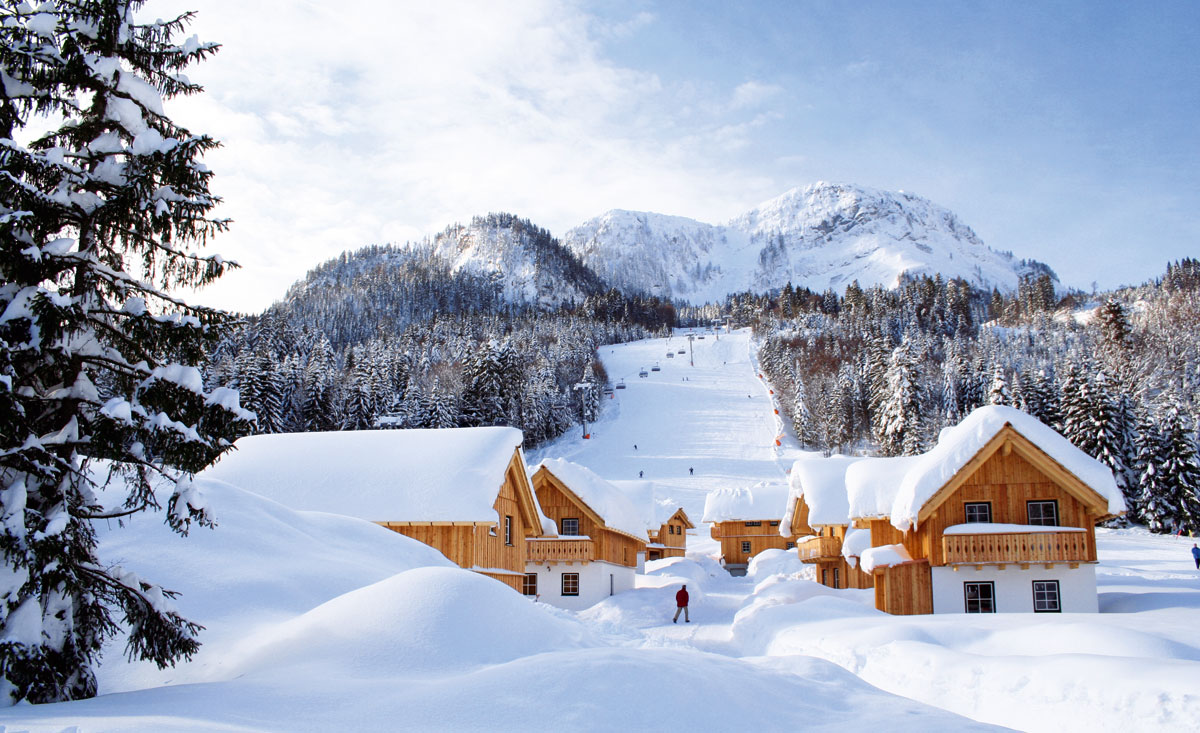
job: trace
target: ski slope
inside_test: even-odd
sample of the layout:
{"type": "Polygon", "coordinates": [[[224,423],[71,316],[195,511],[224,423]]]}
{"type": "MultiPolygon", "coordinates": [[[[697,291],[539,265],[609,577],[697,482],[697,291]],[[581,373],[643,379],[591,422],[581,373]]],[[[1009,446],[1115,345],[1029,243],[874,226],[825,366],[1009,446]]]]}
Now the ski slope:
{"type": "Polygon", "coordinates": [[[759,378],[748,329],[716,333],[698,330],[677,332],[670,337],[605,347],[598,353],[612,385],[624,381],[626,389],[615,389],[611,398],[605,398],[598,421],[588,426],[590,438],[584,440],[579,428],[529,455],[531,464],[553,456],[574,461],[611,480],[644,479],[656,482],[660,496],[669,497],[680,503],[698,528],[688,540],[690,549],[716,550],[706,527],[699,526],[707,493],[716,489],[749,486],[762,481],[786,483],[786,472],[797,454],[793,441],[785,437],[782,448],[774,444],[784,427],[775,413],[769,386],[759,378]]]}

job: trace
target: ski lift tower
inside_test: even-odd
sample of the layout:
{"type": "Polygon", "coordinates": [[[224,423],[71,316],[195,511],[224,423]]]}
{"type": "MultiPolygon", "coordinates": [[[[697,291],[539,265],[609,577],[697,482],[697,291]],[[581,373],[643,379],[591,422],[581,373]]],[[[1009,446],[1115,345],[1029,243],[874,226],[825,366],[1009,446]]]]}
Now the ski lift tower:
{"type": "Polygon", "coordinates": [[[581,410],[582,434],[584,439],[588,439],[588,434],[586,418],[587,410],[591,392],[597,385],[593,382],[581,382],[574,385],[574,389],[582,392],[581,410]]]}
{"type": "Polygon", "coordinates": [[[694,334],[690,333],[688,335],[688,340],[689,360],[690,366],[694,367],[694,355],[692,350],[692,346],[694,339],[694,334]]]}

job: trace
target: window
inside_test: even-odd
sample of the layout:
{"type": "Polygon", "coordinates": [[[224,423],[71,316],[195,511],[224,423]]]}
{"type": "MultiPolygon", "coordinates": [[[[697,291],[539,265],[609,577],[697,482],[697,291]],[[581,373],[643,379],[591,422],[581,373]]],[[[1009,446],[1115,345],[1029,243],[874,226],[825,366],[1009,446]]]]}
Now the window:
{"type": "Polygon", "coordinates": [[[748,541],[741,541],[741,549],[742,553],[751,553],[751,543],[748,541]]]}
{"type": "Polygon", "coordinates": [[[828,582],[827,577],[828,569],[822,567],[821,574],[821,584],[827,586],[828,586],[828,582]]]}
{"type": "Polygon", "coordinates": [[[774,527],[778,527],[780,523],[779,521],[770,521],[768,526],[774,527]]]}
{"type": "Polygon", "coordinates": [[[525,573],[522,588],[523,595],[528,596],[537,596],[537,585],[538,577],[536,573],[525,573]]]}
{"type": "Polygon", "coordinates": [[[1061,612],[1059,583],[1056,579],[1049,581],[1033,581],[1033,603],[1035,612],[1061,612]]]}
{"type": "Polygon", "coordinates": [[[561,521],[560,534],[565,535],[579,535],[579,518],[563,518],[561,521]]]}
{"type": "Polygon", "coordinates": [[[672,535],[676,534],[675,533],[675,526],[673,525],[668,525],[668,533],[672,535]]]}
{"type": "Polygon", "coordinates": [[[749,527],[762,527],[762,521],[748,521],[744,523],[744,526],[749,527]]]}
{"type": "Polygon", "coordinates": [[[965,506],[966,523],[992,523],[991,502],[967,502],[965,506]]]}
{"type": "Polygon", "coordinates": [[[1057,501],[1051,500],[1046,501],[1031,501],[1027,502],[1027,508],[1028,524],[1032,525],[1049,526],[1059,526],[1057,507],[1057,501]]]}
{"type": "Polygon", "coordinates": [[[511,546],[513,544],[512,539],[512,516],[506,514],[504,522],[504,539],[505,545],[511,546]]]}
{"type": "Polygon", "coordinates": [[[562,578],[562,596],[579,596],[579,573],[563,573],[562,578]]]}
{"type": "Polygon", "coordinates": [[[840,588],[840,568],[835,567],[833,570],[833,588],[840,588]]]}
{"type": "Polygon", "coordinates": [[[965,600],[965,612],[970,613],[995,613],[994,582],[965,582],[964,586],[965,600]]]}
{"type": "Polygon", "coordinates": [[[795,542],[790,541],[786,541],[786,549],[790,550],[791,549],[795,549],[795,542]]]}

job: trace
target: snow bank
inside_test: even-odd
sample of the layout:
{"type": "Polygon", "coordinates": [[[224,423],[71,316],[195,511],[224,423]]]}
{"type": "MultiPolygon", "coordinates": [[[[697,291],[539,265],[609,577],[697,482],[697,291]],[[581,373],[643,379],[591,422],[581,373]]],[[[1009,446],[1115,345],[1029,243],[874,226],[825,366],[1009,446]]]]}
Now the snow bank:
{"type": "Polygon", "coordinates": [[[550,651],[585,646],[589,635],[580,624],[548,612],[543,604],[535,604],[499,582],[473,572],[455,568],[421,568],[410,570],[332,599],[297,618],[248,639],[242,652],[227,666],[231,676],[256,673],[273,676],[281,669],[307,665],[323,674],[388,677],[403,669],[406,674],[463,671],[550,651]]]}
{"type": "Polygon", "coordinates": [[[759,520],[773,520],[781,518],[786,513],[788,497],[788,485],[762,481],[751,487],[725,488],[710,492],[706,498],[702,521],[708,523],[713,522],[759,520]]]}
{"type": "Polygon", "coordinates": [[[882,567],[890,567],[912,561],[912,557],[901,543],[876,547],[870,547],[861,551],[859,556],[862,571],[866,573],[872,573],[875,568],[882,567]]]}
{"type": "Polygon", "coordinates": [[[796,460],[793,465],[789,481],[790,486],[789,499],[803,499],[809,508],[808,524],[812,526],[849,525],[850,511],[846,483],[846,473],[849,467],[864,459],[860,457],[834,456],[824,457],[819,454],[812,454],[796,460]]]}
{"type": "MultiPolygon", "coordinates": [[[[118,564],[163,587],[181,593],[174,602],[184,616],[207,627],[199,637],[203,644],[194,664],[160,672],[150,663],[128,664],[115,648],[106,656],[100,672],[101,692],[160,685],[164,677],[180,681],[203,675],[203,667],[223,655],[248,628],[293,617],[342,594],[415,567],[453,565],[441,553],[424,544],[366,521],[336,515],[296,511],[218,480],[195,479],[218,519],[215,529],[195,528],[184,538],[167,528],[163,511],[125,517],[122,528],[115,521],[98,525],[98,554],[102,562],[118,564]]],[[[109,492],[100,499],[111,500],[120,492],[116,486],[109,492]]]]}
{"type": "Polygon", "coordinates": [[[1077,448],[1061,435],[1035,418],[1015,408],[1003,406],[985,406],[976,409],[959,424],[943,431],[936,446],[922,456],[909,468],[900,485],[890,516],[892,524],[903,531],[915,526],[921,507],[980,451],[1007,423],[1064,468],[1107,500],[1109,514],[1119,514],[1126,510],[1123,498],[1108,467],[1077,448]]]}
{"type": "Polygon", "coordinates": [[[497,522],[497,513],[493,507],[507,467],[522,441],[521,431],[506,426],[436,430],[379,430],[255,435],[237,440],[235,449],[199,475],[222,480],[267,497],[297,510],[330,512],[372,521],[458,521],[497,522]]]}
{"type": "Polygon", "coordinates": [[[647,527],[645,514],[637,509],[627,495],[592,471],[578,464],[557,458],[545,460],[531,471],[531,475],[544,468],[557,478],[603,519],[606,526],[637,537],[643,541],[647,540],[647,527]]]}
{"type": "Polygon", "coordinates": [[[749,561],[746,573],[746,577],[756,581],[760,581],[770,576],[779,574],[788,575],[812,573],[812,566],[804,564],[799,558],[795,550],[767,549],[753,556],[749,561]]]}

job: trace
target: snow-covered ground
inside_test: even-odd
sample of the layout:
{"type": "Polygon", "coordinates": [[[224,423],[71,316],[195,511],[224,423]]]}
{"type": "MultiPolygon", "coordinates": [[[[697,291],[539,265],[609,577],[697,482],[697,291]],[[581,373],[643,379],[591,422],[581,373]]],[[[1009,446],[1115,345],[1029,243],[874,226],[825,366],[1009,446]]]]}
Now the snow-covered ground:
{"type": "MultiPolygon", "coordinates": [[[[178,539],[150,515],[102,533],[103,556],[183,593],[176,605],[205,627],[203,648],[192,661],[164,671],[125,662],[119,642],[108,652],[101,673],[102,696],[82,702],[0,709],[0,731],[40,733],[119,731],[542,730],[731,730],[984,730],[996,725],[1029,730],[1195,730],[1200,719],[1200,577],[1189,558],[1190,539],[1150,535],[1140,530],[1099,530],[1100,614],[890,617],[873,609],[871,591],[833,591],[817,584],[792,552],[770,551],[754,559],[745,578],[730,578],[707,553],[716,548],[706,533],[689,539],[690,557],[650,562],[637,587],[577,614],[530,602],[493,580],[456,568],[426,546],[358,519],[290,510],[229,484],[204,480],[200,486],[217,512],[221,527],[178,539]],[[691,623],[671,624],[674,592],[684,582],[691,593],[691,623]]],[[[708,489],[779,480],[796,451],[788,441],[776,452],[777,424],[743,332],[694,342],[696,367],[683,354],[666,361],[664,340],[613,347],[603,356],[612,378],[627,380],[585,442],[577,430],[540,454],[569,458],[610,479],[636,478],[639,470],[675,497],[696,521],[708,489]],[[663,370],[639,379],[638,368],[658,361],[663,370]]],[[[677,335],[671,348],[687,347],[677,335]]]]}

